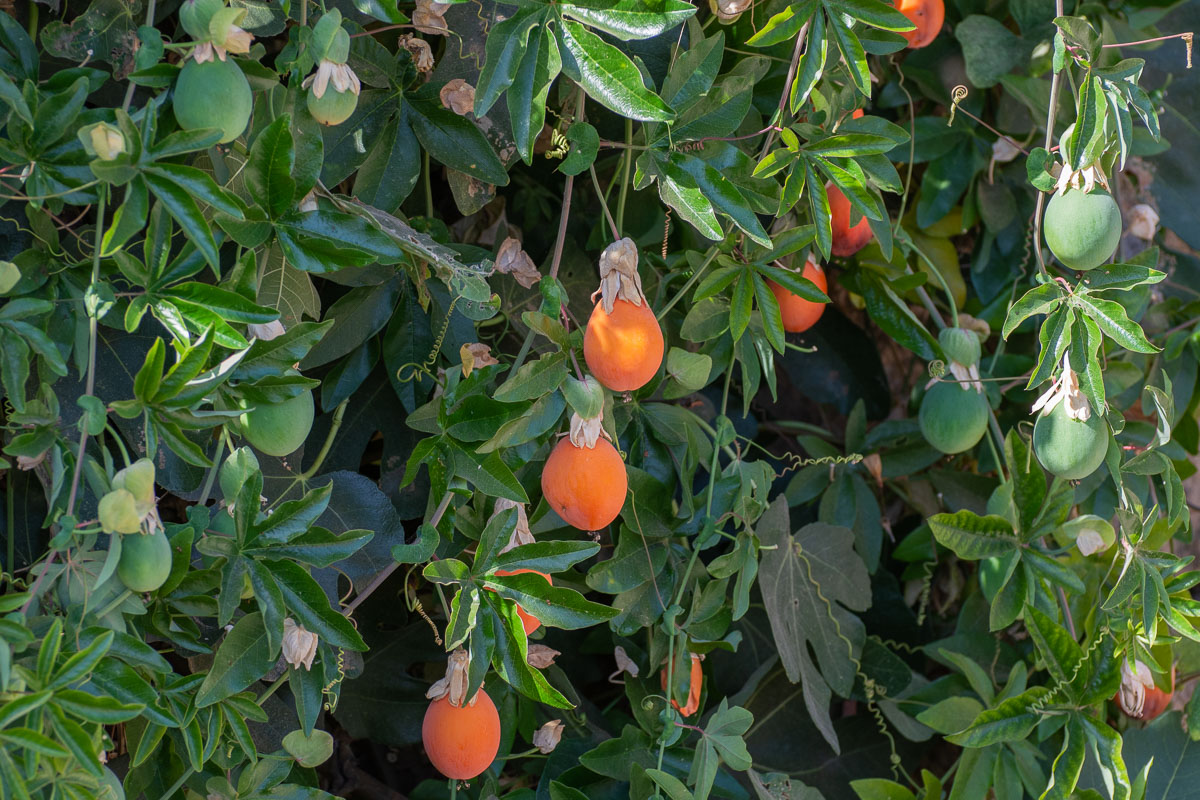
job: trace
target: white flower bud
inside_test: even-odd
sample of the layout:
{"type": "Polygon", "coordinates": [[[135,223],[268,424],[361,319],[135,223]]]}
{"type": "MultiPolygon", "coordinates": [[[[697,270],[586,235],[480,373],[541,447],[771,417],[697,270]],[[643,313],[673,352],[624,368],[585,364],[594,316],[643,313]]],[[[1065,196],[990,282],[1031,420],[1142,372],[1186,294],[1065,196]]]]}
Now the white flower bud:
{"type": "Polygon", "coordinates": [[[1137,204],[1131,209],[1127,231],[1131,236],[1147,241],[1152,240],[1157,229],[1160,218],[1155,209],[1147,204],[1137,204]]]}
{"type": "Polygon", "coordinates": [[[310,669],[318,649],[318,635],[295,623],[293,619],[289,617],[284,620],[284,633],[282,645],[283,658],[293,667],[297,669],[303,666],[306,671],[310,669]]]}

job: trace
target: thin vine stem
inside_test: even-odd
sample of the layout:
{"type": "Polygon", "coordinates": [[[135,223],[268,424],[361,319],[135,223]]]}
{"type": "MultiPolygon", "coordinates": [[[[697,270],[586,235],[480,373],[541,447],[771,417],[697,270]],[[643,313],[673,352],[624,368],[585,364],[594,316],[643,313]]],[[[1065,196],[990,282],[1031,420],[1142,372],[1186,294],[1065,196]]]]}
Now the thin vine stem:
{"type": "MultiPolygon", "coordinates": [[[[1053,143],[1054,133],[1054,126],[1057,116],[1058,99],[1061,87],[1061,76],[1063,71],[1069,70],[1069,66],[1064,65],[1063,70],[1054,73],[1052,77],[1049,103],[1047,111],[1046,130],[1044,141],[1044,148],[1049,150],[1053,143]]],[[[1046,200],[1046,193],[1039,190],[1037,194],[1034,222],[1034,238],[1033,247],[1039,271],[1043,276],[1049,276],[1042,249],[1042,218],[1046,200]]],[[[1056,18],[1064,15],[1064,0],[1056,0],[1056,18]]]]}

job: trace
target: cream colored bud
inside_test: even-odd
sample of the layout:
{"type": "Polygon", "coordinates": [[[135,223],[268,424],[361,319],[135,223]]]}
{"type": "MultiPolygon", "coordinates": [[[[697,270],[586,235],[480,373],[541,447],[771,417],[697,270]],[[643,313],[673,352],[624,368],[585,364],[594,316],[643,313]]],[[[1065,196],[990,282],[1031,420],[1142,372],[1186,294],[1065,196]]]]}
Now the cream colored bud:
{"type": "Polygon", "coordinates": [[[1146,690],[1154,686],[1153,676],[1148,667],[1142,661],[1135,661],[1135,667],[1131,671],[1127,659],[1123,659],[1121,671],[1122,678],[1119,693],[1119,703],[1126,714],[1133,717],[1140,717],[1144,708],[1146,690]]]}
{"type": "Polygon", "coordinates": [[[126,145],[124,136],[120,130],[106,123],[101,123],[92,127],[90,131],[90,139],[93,150],[98,158],[106,161],[114,159],[119,155],[126,152],[126,145]]]}
{"type": "Polygon", "coordinates": [[[1076,544],[1081,554],[1085,556],[1089,556],[1095,553],[1100,552],[1106,549],[1104,541],[1100,533],[1090,528],[1080,531],[1076,538],[1076,544]]]}
{"type": "Polygon", "coordinates": [[[310,670],[318,648],[318,635],[307,630],[302,626],[296,624],[293,619],[289,617],[284,620],[284,633],[282,645],[283,656],[286,662],[298,670],[302,665],[306,671],[310,670]]]}
{"type": "Polygon", "coordinates": [[[1153,240],[1160,219],[1156,209],[1146,204],[1139,204],[1132,207],[1130,212],[1127,232],[1134,237],[1147,241],[1153,240]]]}

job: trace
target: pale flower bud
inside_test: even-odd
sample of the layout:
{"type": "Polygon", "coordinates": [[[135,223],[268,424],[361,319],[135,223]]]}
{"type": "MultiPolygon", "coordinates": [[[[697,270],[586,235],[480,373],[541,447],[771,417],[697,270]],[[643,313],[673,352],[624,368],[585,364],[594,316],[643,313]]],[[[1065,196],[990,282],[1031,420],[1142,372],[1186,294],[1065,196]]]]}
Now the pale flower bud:
{"type": "Polygon", "coordinates": [[[464,116],[472,112],[475,99],[475,88],[460,77],[447,82],[438,93],[443,106],[451,110],[456,114],[464,116]]]}
{"type": "Polygon", "coordinates": [[[1146,690],[1154,686],[1153,676],[1148,667],[1142,661],[1135,661],[1135,667],[1131,671],[1127,659],[1123,659],[1121,671],[1122,678],[1119,693],[1119,700],[1121,707],[1126,714],[1132,717],[1140,717],[1144,708],[1146,690]]]}
{"type": "Polygon", "coordinates": [[[270,322],[262,324],[248,324],[248,332],[251,337],[264,341],[268,341],[276,338],[282,335],[286,332],[282,324],[279,320],[274,320],[270,322]]]}
{"type": "Polygon", "coordinates": [[[1079,532],[1076,539],[1076,544],[1081,554],[1085,556],[1089,556],[1105,549],[1105,543],[1100,533],[1090,528],[1079,532]]]}
{"type": "Polygon", "coordinates": [[[302,626],[296,624],[291,617],[285,619],[282,651],[285,661],[298,670],[302,665],[306,671],[310,670],[318,647],[318,635],[307,630],[302,626]]]}
{"type": "Polygon", "coordinates": [[[1160,218],[1155,209],[1145,204],[1137,204],[1131,209],[1128,226],[1128,233],[1136,238],[1148,241],[1152,240],[1156,231],[1160,218]]]}
{"type": "Polygon", "coordinates": [[[564,724],[561,720],[554,719],[546,723],[535,732],[532,738],[533,745],[543,754],[549,754],[555,749],[561,740],[564,724]]]}
{"type": "Polygon", "coordinates": [[[119,155],[126,152],[126,145],[124,136],[120,130],[106,123],[101,123],[92,127],[90,131],[90,142],[97,158],[107,161],[114,159],[119,155]]]}

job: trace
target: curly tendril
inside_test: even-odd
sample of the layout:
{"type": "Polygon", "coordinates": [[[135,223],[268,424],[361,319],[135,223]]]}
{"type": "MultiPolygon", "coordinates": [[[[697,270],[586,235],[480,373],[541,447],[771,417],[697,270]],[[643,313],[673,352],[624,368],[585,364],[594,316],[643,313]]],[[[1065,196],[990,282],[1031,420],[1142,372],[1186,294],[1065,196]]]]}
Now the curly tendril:
{"type": "Polygon", "coordinates": [[[440,351],[449,327],[454,309],[461,296],[457,294],[452,300],[447,311],[443,324],[429,355],[423,363],[411,362],[406,363],[397,368],[396,377],[399,382],[406,383],[416,379],[421,375],[427,376],[434,380],[433,368],[436,364],[438,355],[440,351]],[[405,370],[411,368],[411,372],[406,375],[405,370]]]}

